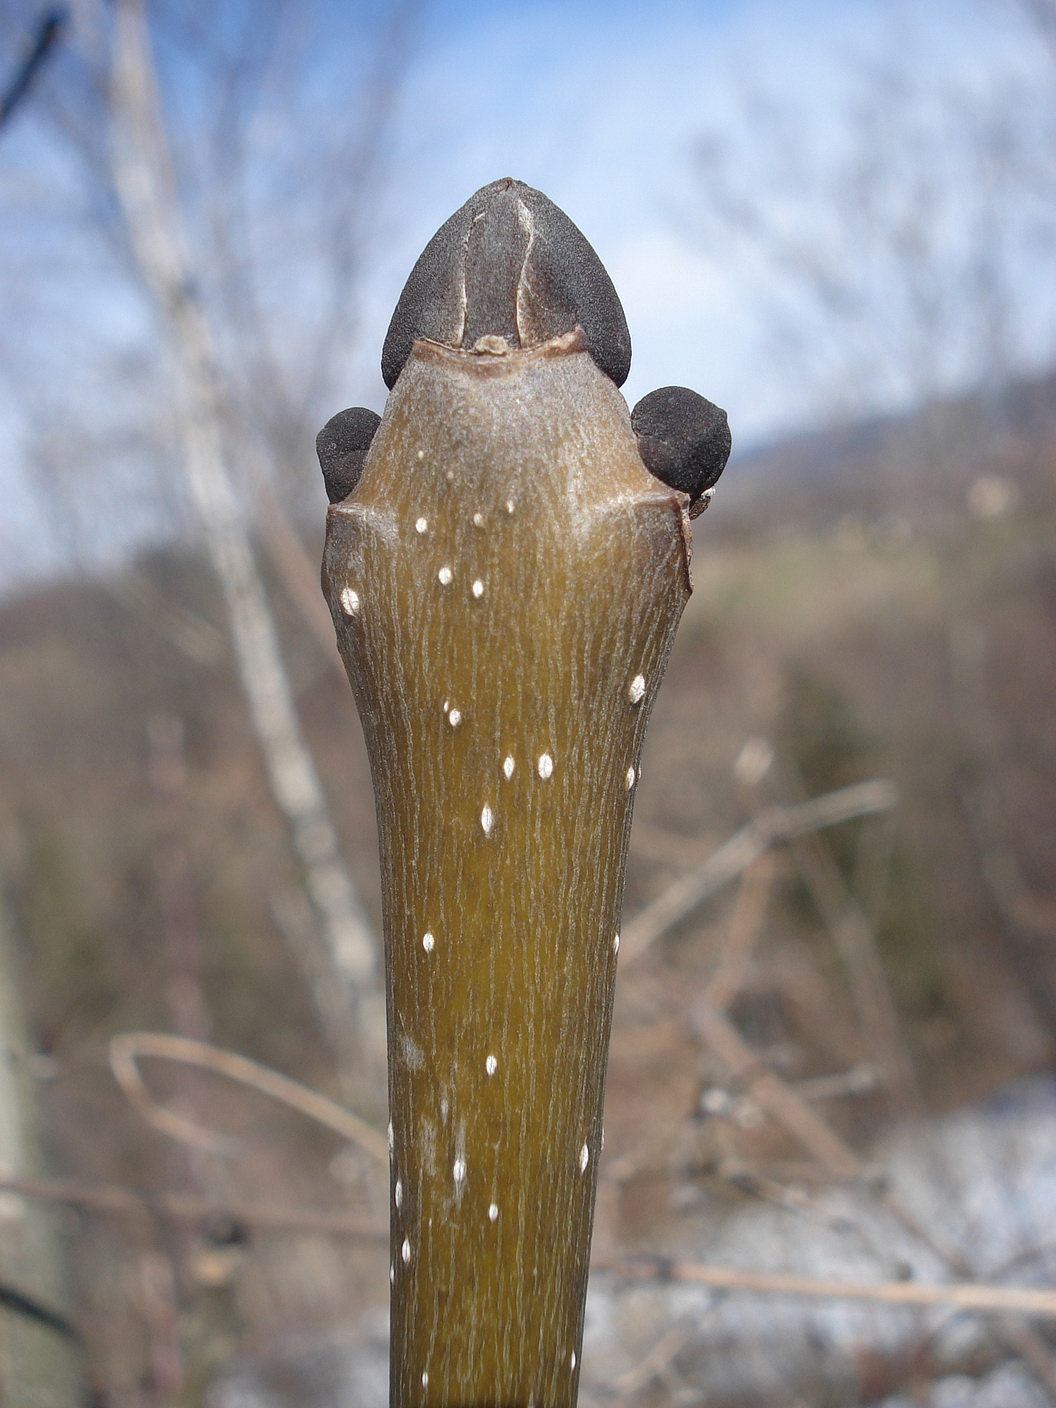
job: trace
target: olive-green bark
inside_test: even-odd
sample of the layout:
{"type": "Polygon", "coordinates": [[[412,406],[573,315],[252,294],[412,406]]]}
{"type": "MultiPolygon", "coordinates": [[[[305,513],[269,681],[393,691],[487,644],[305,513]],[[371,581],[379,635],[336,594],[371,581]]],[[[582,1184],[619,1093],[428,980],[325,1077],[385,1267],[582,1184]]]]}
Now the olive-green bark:
{"type": "Polygon", "coordinates": [[[466,352],[419,340],[398,379],[354,493],[329,511],[323,581],[367,738],[379,817],[385,914],[391,1150],[392,1405],[446,1408],[566,1408],[576,1397],[626,852],[645,724],[689,590],[687,499],[663,486],[641,464],[624,399],[586,353],[578,331],[527,351],[466,352]]]}

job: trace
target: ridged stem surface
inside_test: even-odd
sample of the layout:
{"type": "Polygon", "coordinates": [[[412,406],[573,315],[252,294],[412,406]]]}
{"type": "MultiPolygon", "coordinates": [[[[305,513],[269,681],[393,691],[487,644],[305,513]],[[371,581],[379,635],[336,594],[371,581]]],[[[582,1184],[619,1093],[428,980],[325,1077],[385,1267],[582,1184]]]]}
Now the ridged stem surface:
{"type": "Polygon", "coordinates": [[[646,721],[690,586],[683,502],[643,469],[622,397],[571,336],[532,352],[483,357],[419,342],[399,378],[355,493],[330,510],[323,578],[367,737],[379,815],[385,912],[392,1167],[392,1404],[449,1408],[563,1408],[576,1398],[625,857],[646,721]]]}

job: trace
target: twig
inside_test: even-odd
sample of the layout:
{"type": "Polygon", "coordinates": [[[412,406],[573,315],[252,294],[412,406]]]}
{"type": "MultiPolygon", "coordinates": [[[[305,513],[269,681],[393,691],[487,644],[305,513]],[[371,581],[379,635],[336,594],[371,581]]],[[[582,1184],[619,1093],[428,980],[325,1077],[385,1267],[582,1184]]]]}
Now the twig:
{"type": "Polygon", "coordinates": [[[210,1035],[210,1020],[202,983],[201,943],[197,923],[195,886],[187,843],[187,770],[182,719],[161,712],[152,716],[147,725],[148,770],[155,824],[154,867],[160,915],[165,976],[164,989],[173,1026],[180,1035],[203,1041],[210,1035]]]}
{"type": "Polygon", "coordinates": [[[743,1079],[750,1096],[766,1110],[815,1158],[835,1177],[843,1179],[858,1177],[864,1170],[857,1156],[785,1082],[767,1069],[725,1016],[704,1000],[695,1005],[693,1019],[696,1033],[731,1072],[743,1079]]]}
{"type": "Polygon", "coordinates": [[[955,723],[970,764],[960,770],[959,798],[964,817],[978,854],[978,865],[974,868],[1010,938],[1012,958],[1026,1009],[1040,1021],[1023,1023],[1018,1040],[1037,1051],[1041,1060],[1052,1058],[1052,1029],[1056,1023],[1056,990],[1048,974],[1047,954],[1056,935],[1056,905],[1031,889],[1024,874],[1009,828],[1010,802],[1002,793],[1001,779],[1008,776],[1010,768],[999,722],[989,701],[986,677],[988,639],[977,623],[965,622],[951,630],[949,638],[949,677],[955,723]]]}
{"type": "Polygon", "coordinates": [[[868,1063],[860,1063],[845,1071],[801,1081],[791,1088],[800,1099],[815,1102],[847,1095],[865,1094],[873,1091],[883,1084],[882,1073],[874,1066],[868,1063]]]}
{"type": "Polygon", "coordinates": [[[891,885],[891,873],[896,833],[896,819],[893,811],[877,817],[873,825],[861,828],[857,842],[853,875],[850,888],[871,924],[877,928],[882,921],[891,885]]]}
{"type": "Polygon", "coordinates": [[[873,923],[845,885],[829,849],[815,834],[792,837],[789,846],[801,877],[811,895],[843,967],[854,1006],[873,1057],[887,1073],[887,1084],[893,1088],[903,1107],[916,1115],[922,1111],[919,1091],[884,968],[879,955],[873,923]]]}
{"type": "Polygon", "coordinates": [[[302,978],[311,994],[318,1020],[332,1052],[348,1052],[350,1060],[355,1056],[349,1047],[348,1009],[346,996],[341,987],[333,982],[333,967],[324,948],[318,943],[318,930],[310,904],[302,886],[287,885],[271,899],[271,913],[288,949],[301,971],[302,978]]]}
{"type": "MultiPolygon", "coordinates": [[[[701,1002],[695,1013],[697,1033],[732,1071],[746,1081],[751,1097],[787,1129],[836,1179],[847,1181],[863,1178],[868,1170],[855,1154],[787,1083],[766,1069],[724,1015],[701,1002]]],[[[958,1252],[945,1249],[895,1195],[889,1192],[881,1192],[878,1199],[904,1230],[934,1253],[955,1274],[966,1274],[968,1264],[958,1252]]],[[[1006,1344],[1027,1363],[1041,1383],[1048,1387],[1053,1377],[1047,1351],[1033,1328],[1003,1320],[999,1331],[1006,1344]]],[[[995,1310],[1008,1308],[994,1305],[995,1310]]],[[[1056,1293],[1051,1293],[1056,1306],[1056,1293]]]]}
{"type": "Polygon", "coordinates": [[[772,853],[765,853],[745,870],[730,924],[718,963],[704,990],[703,999],[719,1011],[725,1011],[740,989],[749,959],[762,930],[772,883],[774,866],[772,853]]]}
{"type": "Polygon", "coordinates": [[[236,1201],[210,1199],[195,1195],[137,1190],[118,1185],[84,1184],[74,1180],[0,1179],[0,1190],[45,1202],[62,1204],[88,1214],[132,1219],[157,1218],[201,1224],[228,1221],[274,1231],[341,1236],[388,1242],[388,1227],[352,1215],[270,1205],[242,1204],[236,1201]]]}
{"type": "Polygon", "coordinates": [[[43,14],[32,46],[0,97],[0,126],[6,123],[29,91],[40,70],[60,39],[69,19],[65,9],[50,9],[43,14]]]}
{"type": "Polygon", "coordinates": [[[160,1405],[175,1405],[186,1380],[180,1342],[175,1280],[172,1263],[164,1253],[154,1250],[145,1250],[138,1255],[138,1304],[147,1332],[147,1349],[155,1400],[160,1405]]]}
{"type": "Polygon", "coordinates": [[[656,1259],[644,1262],[594,1264],[594,1270],[607,1270],[624,1277],[699,1283],[717,1290],[734,1290],[820,1299],[848,1299],[907,1306],[951,1306],[964,1310],[1001,1315],[1012,1314],[1056,1320],[1056,1290],[968,1283],[943,1285],[908,1282],[846,1282],[787,1274],[656,1259]]]}
{"type": "Polygon", "coordinates": [[[274,490],[268,477],[262,469],[253,476],[254,522],[271,559],[281,577],[287,593],[328,663],[344,681],[345,671],[337,650],[332,620],[319,586],[318,567],[310,559],[286,511],[274,490]]]}
{"type": "Polygon", "coordinates": [[[362,1119],[326,1097],[246,1057],[192,1039],[157,1033],[124,1033],[111,1038],[109,1049],[111,1071],[132,1105],[147,1121],[170,1137],[216,1152],[232,1150],[234,1143],[228,1137],[206,1129],[157,1104],[143,1082],[136,1062],[144,1056],[192,1064],[253,1088],[341,1135],[388,1168],[388,1151],[386,1137],[362,1119]]]}
{"type": "Polygon", "coordinates": [[[721,1159],[717,1165],[712,1166],[719,1177],[742,1186],[748,1186],[763,1180],[786,1189],[790,1184],[823,1189],[855,1181],[858,1175],[839,1177],[816,1161],[745,1159],[728,1156],[721,1159]]]}
{"type": "Polygon", "coordinates": [[[1056,1370],[1050,1348],[1043,1336],[1032,1327],[1023,1324],[1010,1316],[1001,1321],[1001,1334],[1007,1345],[1019,1355],[1048,1393],[1052,1402],[1056,1402],[1056,1370]]]}
{"type": "Polygon", "coordinates": [[[636,915],[622,932],[621,963],[624,968],[702,902],[739,875],[773,845],[857,817],[888,810],[898,802],[896,786],[886,779],[876,779],[828,793],[791,807],[767,807],[717,849],[703,864],[678,880],[636,915]]]}
{"type": "MultiPolygon", "coordinates": [[[[725,1016],[700,1001],[693,1012],[694,1027],[698,1036],[726,1066],[746,1084],[747,1092],[809,1152],[836,1181],[867,1179],[869,1170],[853,1150],[832,1131],[827,1124],[789,1084],[767,1069],[725,1016]]],[[[879,1194],[882,1203],[905,1230],[944,1262],[954,1274],[967,1274],[967,1267],[963,1260],[938,1244],[925,1227],[891,1193],[879,1194]]]]}
{"type": "Polygon", "coordinates": [[[662,1378],[676,1356],[685,1347],[693,1332],[682,1325],[675,1325],[668,1330],[645,1356],[632,1369],[618,1377],[614,1382],[614,1387],[624,1396],[645,1388],[653,1378],[662,1378]]]}
{"type": "Polygon", "coordinates": [[[636,817],[633,825],[630,847],[635,856],[684,871],[697,868],[708,859],[715,848],[716,838],[708,832],[688,837],[679,834],[659,825],[640,820],[636,817]]]}
{"type": "MultiPolygon", "coordinates": [[[[965,1283],[946,1285],[892,1282],[849,1282],[656,1259],[642,1262],[599,1260],[592,1263],[592,1269],[631,1278],[692,1282],[718,1289],[813,1298],[854,1299],[897,1305],[942,1305],[985,1313],[1018,1314],[1041,1318],[1056,1318],[1056,1290],[965,1283]]],[[[330,1234],[384,1241],[389,1237],[387,1228],[347,1215],[206,1199],[188,1195],[139,1191],[115,1185],[86,1185],[70,1180],[34,1180],[0,1179],[0,1190],[50,1202],[58,1202],[91,1213],[121,1216],[150,1215],[197,1222],[226,1218],[274,1230],[330,1234]]]]}

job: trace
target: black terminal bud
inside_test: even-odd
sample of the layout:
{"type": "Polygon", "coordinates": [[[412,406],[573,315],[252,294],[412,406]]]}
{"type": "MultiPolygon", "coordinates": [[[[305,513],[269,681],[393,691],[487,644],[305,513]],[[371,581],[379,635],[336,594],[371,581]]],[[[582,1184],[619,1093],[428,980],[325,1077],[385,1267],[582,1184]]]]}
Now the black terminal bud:
{"type": "Polygon", "coordinates": [[[631,413],[631,423],[637,437],[639,451],[646,468],[666,484],[689,495],[692,508],[718,480],[729,458],[732,442],[726,412],[687,388],[672,386],[653,391],[638,402],[631,413]]]}
{"type": "Polygon", "coordinates": [[[378,414],[366,408],[356,407],[339,412],[328,421],[316,437],[316,449],[329,501],[334,504],[345,498],[355,487],[360,477],[368,449],[380,422],[378,414]]]}
{"type": "Polygon", "coordinates": [[[622,306],[601,260],[573,222],[542,193],[509,177],[480,188],[434,235],[413,268],[393,315],[382,353],[382,375],[388,387],[393,387],[416,338],[427,338],[453,348],[472,349],[482,336],[502,337],[512,348],[531,348],[581,326],[594,362],[618,385],[622,385],[630,368],[630,338],[622,306]]]}

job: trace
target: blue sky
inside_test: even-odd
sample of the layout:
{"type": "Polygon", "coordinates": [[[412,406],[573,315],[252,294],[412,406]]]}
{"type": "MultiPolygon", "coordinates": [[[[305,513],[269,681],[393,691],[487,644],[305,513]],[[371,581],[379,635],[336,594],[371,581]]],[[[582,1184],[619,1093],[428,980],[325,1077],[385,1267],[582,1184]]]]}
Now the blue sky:
{"type": "Polygon", "coordinates": [[[691,177],[693,142],[704,130],[737,130],[745,93],[763,90],[795,104],[823,147],[827,131],[838,125],[855,68],[896,54],[929,81],[987,89],[1005,73],[1043,72],[1044,59],[1010,3],[879,4],[861,0],[805,0],[801,3],[686,4],[679,0],[603,5],[584,0],[579,3],[445,7],[410,79],[404,139],[421,174],[390,264],[378,270],[376,326],[380,329],[409,260],[436,226],[476,187],[500,175],[512,174],[544,190],[575,219],[601,254],[624,301],[636,351],[626,393],[631,402],[658,384],[686,382],[726,407],[742,442],[758,441],[816,417],[819,408],[805,388],[777,381],[759,358],[755,266],[732,248],[709,257],[690,230],[696,205],[708,198],[691,177]]]}
{"type": "MultiPolygon", "coordinates": [[[[795,107],[801,130],[819,152],[838,140],[849,93],[861,68],[895,59],[928,86],[985,91],[1003,82],[1056,85],[1056,76],[1012,0],[935,0],[925,8],[898,0],[747,0],[740,4],[577,0],[512,4],[434,0],[421,6],[390,144],[382,233],[364,274],[360,327],[340,377],[339,402],[381,405],[384,394],[377,363],[388,318],[411,264],[437,226],[482,183],[510,174],[542,189],[574,218],[600,253],[626,306],[635,358],[625,392],[630,403],[660,384],[688,384],[728,409],[736,445],[748,446],[817,420],[826,410],[815,386],[776,365],[760,337],[763,314],[758,264],[735,242],[705,250],[692,228],[708,194],[693,179],[693,143],[707,130],[732,140],[745,135],[744,99],[763,92],[795,107]]],[[[32,112],[24,113],[0,142],[0,240],[20,318],[44,330],[33,358],[0,359],[0,500],[4,505],[0,577],[43,566],[47,555],[28,551],[41,506],[25,462],[25,430],[19,404],[27,375],[61,380],[72,409],[103,401],[110,431],[136,412],[91,369],[96,346],[112,356],[126,334],[134,342],[142,313],[79,230],[64,202],[64,166],[32,112]],[[66,346],[68,361],[49,366],[49,346],[66,346]]],[[[351,92],[360,51],[350,11],[322,4],[320,25],[303,40],[318,47],[321,101],[302,106],[304,125],[280,135],[306,164],[320,144],[346,68],[351,92]]],[[[151,511],[128,492],[108,532],[114,552],[151,528],[151,511]]],[[[167,96],[178,130],[193,129],[193,92],[177,65],[166,70],[167,96]]],[[[271,278],[281,295],[286,274],[280,249],[271,278]]],[[[266,121],[258,135],[266,172],[269,135],[266,121]]]]}

